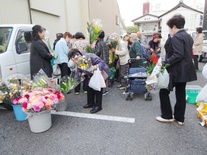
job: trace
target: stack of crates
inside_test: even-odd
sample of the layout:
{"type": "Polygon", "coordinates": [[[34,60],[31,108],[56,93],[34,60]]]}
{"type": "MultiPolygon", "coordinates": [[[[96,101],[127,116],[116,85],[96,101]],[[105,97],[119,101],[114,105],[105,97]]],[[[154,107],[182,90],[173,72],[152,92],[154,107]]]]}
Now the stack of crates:
{"type": "Polygon", "coordinates": [[[196,104],[196,99],[198,95],[202,88],[200,86],[196,85],[186,85],[186,97],[187,103],[192,104],[196,104]]]}
{"type": "Polygon", "coordinates": [[[207,103],[200,102],[202,103],[198,103],[201,105],[197,108],[197,113],[199,118],[202,119],[203,123],[204,126],[204,123],[207,127],[207,103]]]}

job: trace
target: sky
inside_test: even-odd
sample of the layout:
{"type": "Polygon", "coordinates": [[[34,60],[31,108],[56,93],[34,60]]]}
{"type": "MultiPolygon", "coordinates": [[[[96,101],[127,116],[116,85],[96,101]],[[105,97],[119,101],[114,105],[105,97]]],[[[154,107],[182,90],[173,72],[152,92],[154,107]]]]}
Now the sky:
{"type": "MultiPolygon", "coordinates": [[[[143,15],[142,13],[143,3],[147,1],[147,0],[123,0],[117,0],[119,7],[121,15],[124,21],[126,26],[130,26],[134,24],[130,21],[137,18],[143,15]]],[[[164,8],[169,9],[173,8],[175,6],[179,3],[180,0],[148,0],[149,2],[151,3],[160,2],[163,4],[164,8]]],[[[194,7],[195,5],[195,3],[202,3],[204,6],[204,1],[206,0],[183,0],[184,4],[188,5],[189,6],[194,7]]]]}

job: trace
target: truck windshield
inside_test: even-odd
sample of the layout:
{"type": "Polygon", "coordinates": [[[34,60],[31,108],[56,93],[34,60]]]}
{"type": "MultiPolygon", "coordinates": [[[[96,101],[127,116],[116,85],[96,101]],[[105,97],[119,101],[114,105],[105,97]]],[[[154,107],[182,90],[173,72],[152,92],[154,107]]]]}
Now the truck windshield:
{"type": "Polygon", "coordinates": [[[7,49],[8,44],[10,40],[11,35],[13,28],[11,27],[0,27],[0,54],[5,52],[7,49]]]}

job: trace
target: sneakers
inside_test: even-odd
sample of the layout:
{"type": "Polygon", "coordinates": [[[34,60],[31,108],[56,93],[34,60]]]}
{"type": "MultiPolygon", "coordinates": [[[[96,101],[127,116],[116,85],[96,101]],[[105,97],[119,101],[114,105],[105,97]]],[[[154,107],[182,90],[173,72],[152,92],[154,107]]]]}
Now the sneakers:
{"type": "Polygon", "coordinates": [[[103,96],[109,93],[107,92],[109,91],[106,91],[102,93],[103,96]]]}
{"type": "Polygon", "coordinates": [[[165,119],[160,116],[156,117],[156,120],[160,122],[169,123],[170,123],[175,121],[172,119],[165,119]]]}
{"type": "Polygon", "coordinates": [[[177,121],[175,118],[174,120],[178,125],[183,126],[184,126],[184,122],[177,121]]]}
{"type": "Polygon", "coordinates": [[[79,95],[79,92],[75,92],[75,95],[79,95]]]}
{"type": "Polygon", "coordinates": [[[87,94],[87,91],[84,91],[84,94],[87,94]]]}
{"type": "Polygon", "coordinates": [[[115,87],[119,88],[123,86],[122,85],[120,84],[115,87]]]}
{"type": "Polygon", "coordinates": [[[122,86],[118,89],[123,90],[127,89],[126,88],[125,86],[122,86]]]}

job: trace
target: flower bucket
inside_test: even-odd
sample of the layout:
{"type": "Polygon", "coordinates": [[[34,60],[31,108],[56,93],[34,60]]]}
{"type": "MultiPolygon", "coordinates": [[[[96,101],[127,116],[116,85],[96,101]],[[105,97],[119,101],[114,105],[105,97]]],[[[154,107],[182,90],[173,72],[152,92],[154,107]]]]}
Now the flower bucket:
{"type": "Polygon", "coordinates": [[[51,110],[48,110],[44,111],[36,113],[29,113],[28,116],[28,120],[31,132],[38,133],[43,132],[47,130],[51,127],[52,123],[51,118],[51,110]]]}
{"type": "Polygon", "coordinates": [[[66,111],[68,106],[67,105],[67,101],[66,100],[64,101],[60,101],[56,106],[55,110],[58,111],[66,111]]]}
{"type": "Polygon", "coordinates": [[[26,113],[22,111],[22,106],[20,105],[12,105],[15,117],[17,121],[22,121],[26,120],[27,114],[26,113]]]}
{"type": "Polygon", "coordinates": [[[56,106],[55,110],[58,111],[66,111],[68,107],[68,102],[66,102],[70,99],[68,97],[70,96],[66,93],[64,93],[64,95],[65,99],[61,101],[59,101],[59,102],[56,106]]]}

